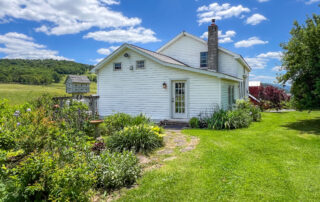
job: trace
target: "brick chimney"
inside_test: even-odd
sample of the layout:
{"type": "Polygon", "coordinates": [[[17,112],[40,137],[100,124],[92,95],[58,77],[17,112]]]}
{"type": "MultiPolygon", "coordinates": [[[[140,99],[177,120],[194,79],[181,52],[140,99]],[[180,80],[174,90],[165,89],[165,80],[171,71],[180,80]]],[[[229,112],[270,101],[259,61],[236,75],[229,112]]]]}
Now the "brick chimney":
{"type": "Polygon", "coordinates": [[[208,69],[213,70],[218,72],[218,27],[215,23],[215,18],[214,20],[213,18],[212,23],[208,28],[208,69]]]}

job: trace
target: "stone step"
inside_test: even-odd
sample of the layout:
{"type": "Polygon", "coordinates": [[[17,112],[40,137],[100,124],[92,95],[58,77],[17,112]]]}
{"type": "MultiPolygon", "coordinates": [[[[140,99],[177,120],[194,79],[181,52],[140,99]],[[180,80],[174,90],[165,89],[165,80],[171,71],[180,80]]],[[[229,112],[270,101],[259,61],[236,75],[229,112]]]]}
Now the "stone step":
{"type": "Polygon", "coordinates": [[[188,127],[189,125],[188,121],[186,120],[179,120],[174,119],[172,120],[166,120],[160,121],[159,125],[164,127],[167,128],[172,128],[170,127],[177,128],[181,128],[188,127]]]}

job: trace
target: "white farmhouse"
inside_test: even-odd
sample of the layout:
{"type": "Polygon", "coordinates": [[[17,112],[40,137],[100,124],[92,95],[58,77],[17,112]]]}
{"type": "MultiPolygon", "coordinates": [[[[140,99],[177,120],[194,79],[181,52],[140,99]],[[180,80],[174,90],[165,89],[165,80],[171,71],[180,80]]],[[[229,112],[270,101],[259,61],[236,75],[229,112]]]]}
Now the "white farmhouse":
{"type": "Polygon", "coordinates": [[[93,71],[97,74],[98,94],[100,97],[98,103],[98,111],[101,116],[106,116],[118,112],[122,112],[134,115],[143,113],[155,120],[160,120],[181,119],[186,120],[199,115],[201,113],[212,109],[216,107],[227,108],[234,104],[235,100],[248,97],[248,77],[251,69],[241,55],[232,52],[218,46],[218,28],[213,19],[213,23],[208,27],[208,42],[202,39],[185,32],[181,33],[165,45],[155,52],[132,45],[128,44],[124,44],[94,67],[93,71]]]}

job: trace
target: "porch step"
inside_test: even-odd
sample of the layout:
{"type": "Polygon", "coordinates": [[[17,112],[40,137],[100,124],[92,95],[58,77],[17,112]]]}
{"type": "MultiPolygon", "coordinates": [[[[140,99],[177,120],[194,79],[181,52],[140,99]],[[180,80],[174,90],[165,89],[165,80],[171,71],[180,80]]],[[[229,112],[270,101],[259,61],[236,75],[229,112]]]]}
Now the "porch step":
{"type": "Polygon", "coordinates": [[[180,119],[169,119],[171,120],[166,120],[160,121],[159,125],[164,127],[167,128],[182,128],[189,127],[189,123],[188,120],[180,119]]]}

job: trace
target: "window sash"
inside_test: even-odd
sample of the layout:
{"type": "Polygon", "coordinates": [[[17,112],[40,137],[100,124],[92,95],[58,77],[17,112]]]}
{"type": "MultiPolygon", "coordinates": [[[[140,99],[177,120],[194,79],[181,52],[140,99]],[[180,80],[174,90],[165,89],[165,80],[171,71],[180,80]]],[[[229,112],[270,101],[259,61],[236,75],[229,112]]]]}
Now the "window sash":
{"type": "Polygon", "coordinates": [[[228,87],[228,102],[230,109],[234,103],[235,99],[235,97],[234,86],[230,85],[228,87]]]}
{"type": "Polygon", "coordinates": [[[200,67],[207,67],[208,66],[207,61],[208,63],[208,52],[200,52],[200,67]]]}
{"type": "Polygon", "coordinates": [[[144,69],[145,67],[145,61],[143,60],[140,60],[136,61],[136,68],[139,69],[144,69]]]}
{"type": "Polygon", "coordinates": [[[120,63],[114,63],[114,71],[118,71],[122,69],[122,64],[120,63]]]}

